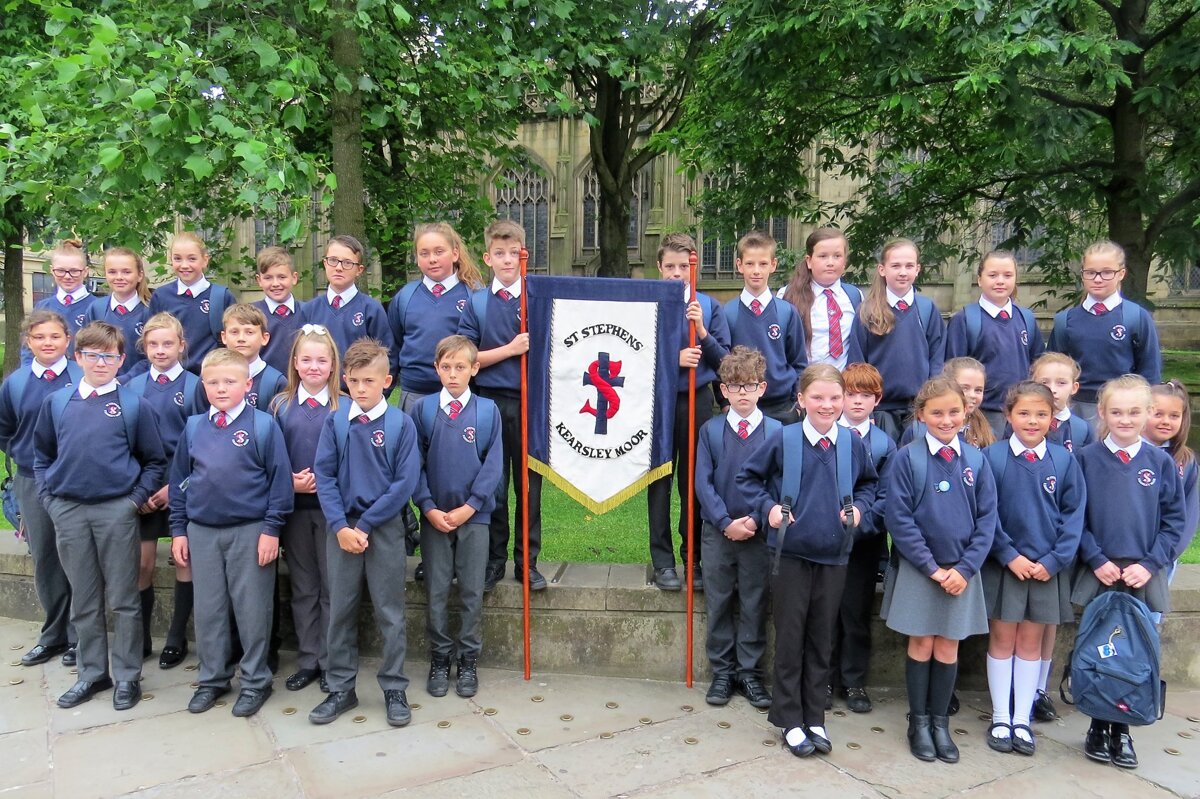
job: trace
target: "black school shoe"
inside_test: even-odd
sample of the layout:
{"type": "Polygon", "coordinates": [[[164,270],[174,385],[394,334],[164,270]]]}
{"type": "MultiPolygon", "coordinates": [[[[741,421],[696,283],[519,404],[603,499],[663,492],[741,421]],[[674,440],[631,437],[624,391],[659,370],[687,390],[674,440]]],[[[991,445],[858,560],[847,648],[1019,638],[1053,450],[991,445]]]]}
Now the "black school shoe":
{"type": "Polygon", "coordinates": [[[167,670],[174,668],[181,664],[187,656],[188,650],[187,642],[185,640],[179,647],[167,645],[163,647],[159,659],[159,665],[160,669],[167,670]]]}
{"type": "Polygon", "coordinates": [[[491,592],[505,575],[506,566],[503,562],[498,564],[489,564],[486,569],[484,585],[483,589],[485,593],[491,592]]]}
{"type": "Polygon", "coordinates": [[[469,698],[475,696],[478,690],[477,660],[476,656],[463,655],[458,658],[455,688],[458,697],[469,698]]]}
{"type": "Polygon", "coordinates": [[[68,644],[50,645],[45,645],[37,644],[21,657],[20,662],[22,666],[30,667],[42,664],[47,662],[56,656],[68,651],[68,644]]]}
{"type": "Polygon", "coordinates": [[[303,689],[313,682],[319,679],[322,675],[319,669],[301,669],[288,677],[285,682],[285,686],[288,691],[298,691],[303,689]]]}
{"type": "MultiPolygon", "coordinates": [[[[549,583],[544,576],[537,570],[536,566],[531,566],[529,573],[529,583],[531,591],[539,591],[547,589],[549,583]]],[[[523,579],[518,570],[514,574],[514,580],[519,583],[523,583],[523,579]]]]}
{"type": "Polygon", "coordinates": [[[190,713],[197,714],[205,712],[214,707],[218,699],[230,691],[229,686],[220,687],[200,686],[195,692],[188,704],[187,708],[190,713]]]}
{"type": "Polygon", "coordinates": [[[138,704],[142,697],[142,693],[139,681],[116,681],[113,697],[113,706],[115,711],[123,711],[131,709],[138,704]]]}
{"type": "Polygon", "coordinates": [[[845,688],[842,692],[847,704],[848,709],[852,712],[857,713],[870,713],[873,709],[873,705],[869,696],[865,688],[845,688]]]}
{"type": "Polygon", "coordinates": [[[811,738],[806,735],[805,739],[798,744],[790,744],[787,740],[787,733],[789,730],[783,732],[783,740],[785,748],[797,757],[803,758],[811,756],[817,749],[811,738]]]}
{"type": "Polygon", "coordinates": [[[733,691],[733,679],[732,675],[726,674],[716,674],[714,677],[706,695],[706,703],[715,706],[724,706],[730,701],[733,691]]]}
{"type": "Polygon", "coordinates": [[[1084,754],[1090,759],[1098,762],[1107,763],[1111,762],[1112,758],[1110,751],[1110,726],[1106,723],[1093,721],[1086,734],[1084,745],[1084,754]]]}
{"type": "Polygon", "coordinates": [[[62,656],[61,660],[61,664],[66,667],[73,667],[77,666],[77,643],[69,643],[66,650],[62,656]]]}
{"type": "Polygon", "coordinates": [[[832,742],[826,737],[814,732],[812,726],[804,725],[809,739],[813,744],[817,752],[826,755],[832,753],[832,742]]]}
{"type": "Polygon", "coordinates": [[[675,568],[669,567],[670,568],[654,569],[654,584],[659,590],[673,592],[682,590],[682,584],[675,568]]]}
{"type": "Polygon", "coordinates": [[[309,721],[314,724],[327,724],[332,722],[345,712],[358,706],[358,701],[354,688],[347,691],[332,692],[315,708],[310,713],[308,717],[309,721]]]}
{"type": "Polygon", "coordinates": [[[1108,749],[1112,764],[1124,769],[1136,769],[1139,764],[1137,756],[1133,747],[1131,735],[1127,732],[1114,732],[1110,733],[1108,749]]]}
{"type": "Polygon", "coordinates": [[[947,716],[931,716],[932,737],[936,758],[945,763],[958,763],[960,756],[959,750],[953,740],[949,729],[947,716]]]}
{"type": "Polygon", "coordinates": [[[427,680],[427,693],[434,697],[444,697],[449,691],[450,660],[448,656],[433,655],[431,659],[429,674],[427,680]]]}
{"type": "Polygon", "coordinates": [[[391,689],[384,691],[387,721],[390,726],[399,727],[407,726],[411,721],[411,709],[408,703],[405,691],[391,689]]]}
{"type": "Polygon", "coordinates": [[[242,688],[232,710],[232,715],[236,717],[247,717],[252,716],[260,710],[273,692],[272,686],[268,685],[261,689],[242,688]]]}
{"type": "Polygon", "coordinates": [[[75,707],[89,700],[98,693],[113,688],[113,682],[110,677],[106,676],[94,682],[78,681],[69,689],[57,699],[58,707],[66,709],[75,707]]]}
{"type": "Polygon", "coordinates": [[[1036,746],[1034,735],[1030,727],[1026,725],[1013,725],[1012,730],[1012,751],[1022,755],[1031,756],[1035,754],[1036,746]],[[1016,732],[1020,730],[1025,732],[1029,736],[1027,740],[1016,732]]]}
{"type": "Polygon", "coordinates": [[[1050,696],[1044,690],[1038,690],[1032,711],[1032,717],[1034,721],[1045,722],[1056,720],[1058,716],[1056,709],[1050,696]]]}
{"type": "Polygon", "coordinates": [[[762,709],[771,707],[772,697],[765,687],[760,679],[754,676],[748,676],[736,681],[735,691],[746,698],[751,706],[762,709]]]}

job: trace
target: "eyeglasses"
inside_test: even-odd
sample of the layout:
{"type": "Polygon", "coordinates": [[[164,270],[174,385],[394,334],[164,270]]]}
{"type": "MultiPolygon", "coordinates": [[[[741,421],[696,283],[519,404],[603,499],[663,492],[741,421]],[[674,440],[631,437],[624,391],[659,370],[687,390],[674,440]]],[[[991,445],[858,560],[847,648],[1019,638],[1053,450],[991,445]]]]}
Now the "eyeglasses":
{"type": "Polygon", "coordinates": [[[333,268],[337,268],[348,269],[362,266],[362,263],[346,259],[341,259],[330,256],[325,256],[322,261],[326,267],[333,268]]]}
{"type": "Polygon", "coordinates": [[[68,277],[76,278],[80,277],[85,273],[85,269],[75,269],[53,268],[51,271],[52,275],[59,278],[68,277]]]}
{"type": "Polygon", "coordinates": [[[737,384],[728,384],[722,383],[721,385],[730,393],[750,393],[758,389],[763,384],[759,383],[737,384]]]}
{"type": "Polygon", "coordinates": [[[301,327],[301,332],[306,335],[310,334],[323,335],[328,335],[327,328],[322,325],[316,324],[306,324],[301,327]]]}
{"type": "Polygon", "coordinates": [[[120,361],[123,356],[117,353],[104,353],[92,351],[78,351],[78,355],[85,361],[89,363],[94,364],[98,362],[104,364],[114,364],[120,361]]]}
{"type": "Polygon", "coordinates": [[[1086,281],[1094,280],[1098,278],[1106,281],[1111,280],[1124,269],[1120,270],[1083,270],[1081,274],[1083,279],[1086,281]]]}

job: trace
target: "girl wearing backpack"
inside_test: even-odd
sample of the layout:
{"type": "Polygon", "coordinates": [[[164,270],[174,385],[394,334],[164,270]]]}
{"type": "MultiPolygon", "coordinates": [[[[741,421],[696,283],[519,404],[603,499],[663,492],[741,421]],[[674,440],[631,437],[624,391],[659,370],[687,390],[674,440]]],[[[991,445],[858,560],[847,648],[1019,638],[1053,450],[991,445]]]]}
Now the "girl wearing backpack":
{"type": "Polygon", "coordinates": [[[979,301],[963,308],[949,320],[946,332],[946,359],[969,356],[981,362],[986,368],[988,382],[980,408],[997,436],[1001,434],[1006,416],[1003,408],[1008,389],[1025,378],[1032,363],[1044,351],[1044,342],[1031,310],[1015,304],[1012,299],[1017,287],[1018,267],[1014,253],[996,249],[983,257],[977,270],[977,282],[981,291],[979,301]]]}
{"type": "Polygon", "coordinates": [[[926,382],[914,400],[916,415],[929,431],[893,455],[886,474],[887,495],[886,525],[894,544],[881,613],[889,628],[908,636],[906,678],[910,711],[908,737],[912,754],[922,761],[957,762],[959,754],[948,729],[948,711],[957,673],[959,640],[987,631],[987,615],[979,571],[991,548],[996,521],[996,491],[991,470],[980,451],[958,437],[964,421],[966,401],[956,382],[942,375],[926,382]]]}
{"type": "MultiPolygon", "coordinates": [[[[1167,572],[1183,539],[1185,522],[1183,491],[1176,464],[1165,451],[1142,440],[1152,404],[1151,386],[1139,375],[1125,375],[1106,382],[1098,393],[1099,440],[1076,452],[1087,488],[1087,505],[1071,599],[1075,605],[1085,606],[1100,593],[1112,590],[1126,591],[1145,603],[1153,613],[1170,609],[1167,572]]],[[[1084,752],[1088,758],[1130,769],[1139,765],[1127,724],[1093,720],[1085,738],[1084,752]]]]}
{"type": "Polygon", "coordinates": [[[1062,446],[1049,443],[1046,438],[1054,411],[1053,396],[1045,386],[1027,380],[1010,387],[1005,402],[1005,415],[1014,435],[989,447],[984,451],[996,481],[999,520],[990,557],[983,567],[982,576],[990,623],[987,671],[992,704],[992,721],[986,741],[994,751],[1033,755],[1036,743],[1029,723],[1040,682],[1042,641],[1046,626],[1073,621],[1067,570],[1075,558],[1082,528],[1086,494],[1081,470],[1070,453],[1062,446]]]}

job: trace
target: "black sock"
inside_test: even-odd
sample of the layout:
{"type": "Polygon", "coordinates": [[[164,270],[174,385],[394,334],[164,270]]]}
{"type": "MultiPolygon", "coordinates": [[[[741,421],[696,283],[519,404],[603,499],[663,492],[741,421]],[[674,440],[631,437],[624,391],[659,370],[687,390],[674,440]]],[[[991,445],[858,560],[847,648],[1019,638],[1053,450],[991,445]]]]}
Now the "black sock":
{"type": "Polygon", "coordinates": [[[955,686],[958,667],[957,661],[949,664],[940,662],[936,658],[932,660],[931,669],[929,696],[929,713],[933,716],[947,716],[950,702],[955,686]]]}
{"type": "Polygon", "coordinates": [[[917,661],[910,657],[906,657],[906,684],[911,716],[926,715],[930,685],[930,661],[917,661]]]}
{"type": "Polygon", "coordinates": [[[1124,734],[1129,734],[1130,730],[1129,725],[1124,723],[1112,723],[1110,733],[1114,737],[1124,734]]]}
{"type": "Polygon", "coordinates": [[[155,599],[153,586],[140,590],[141,610],[143,633],[143,652],[148,653],[152,650],[151,637],[151,618],[155,599]]]}
{"type": "Polygon", "coordinates": [[[194,601],[193,582],[184,582],[177,579],[174,588],[174,608],[173,615],[166,641],[166,646],[182,648],[186,639],[187,624],[192,614],[194,601]]]}

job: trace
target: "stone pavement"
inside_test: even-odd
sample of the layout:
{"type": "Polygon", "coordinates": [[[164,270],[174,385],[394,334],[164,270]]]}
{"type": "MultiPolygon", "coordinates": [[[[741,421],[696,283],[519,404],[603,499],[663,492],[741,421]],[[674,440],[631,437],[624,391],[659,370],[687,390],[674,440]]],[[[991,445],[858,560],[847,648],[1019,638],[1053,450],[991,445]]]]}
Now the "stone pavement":
{"type": "Polygon", "coordinates": [[[297,694],[280,689],[253,720],[233,719],[227,705],[196,717],[185,712],[195,671],[160,671],[152,661],[144,674],[145,700],[131,712],[115,713],[108,692],[73,710],[57,710],[53,702],[75,679],[57,660],[36,669],[10,665],[36,640],[35,624],[0,618],[0,799],[19,797],[213,797],[330,798],[403,797],[740,797],[813,795],[823,797],[1071,797],[1200,797],[1200,692],[1172,693],[1164,721],[1134,734],[1143,766],[1133,773],[1086,761],[1079,748],[1085,723],[1077,716],[1037,726],[1039,749],[1035,758],[993,753],[984,744],[986,695],[964,694],[964,710],[952,720],[963,755],[959,765],[921,764],[906,752],[903,695],[878,694],[875,713],[860,716],[837,709],[827,724],[836,746],[833,755],[800,761],[781,748],[777,731],[739,697],[723,709],[704,704],[705,685],[572,675],[536,674],[529,683],[512,671],[481,669],[481,694],[473,700],[428,697],[422,689],[426,663],[410,663],[414,722],[402,731],[387,727],[371,660],[365,661],[359,708],[324,728],[308,724],[306,714],[322,698],[315,685],[297,694]]]}

